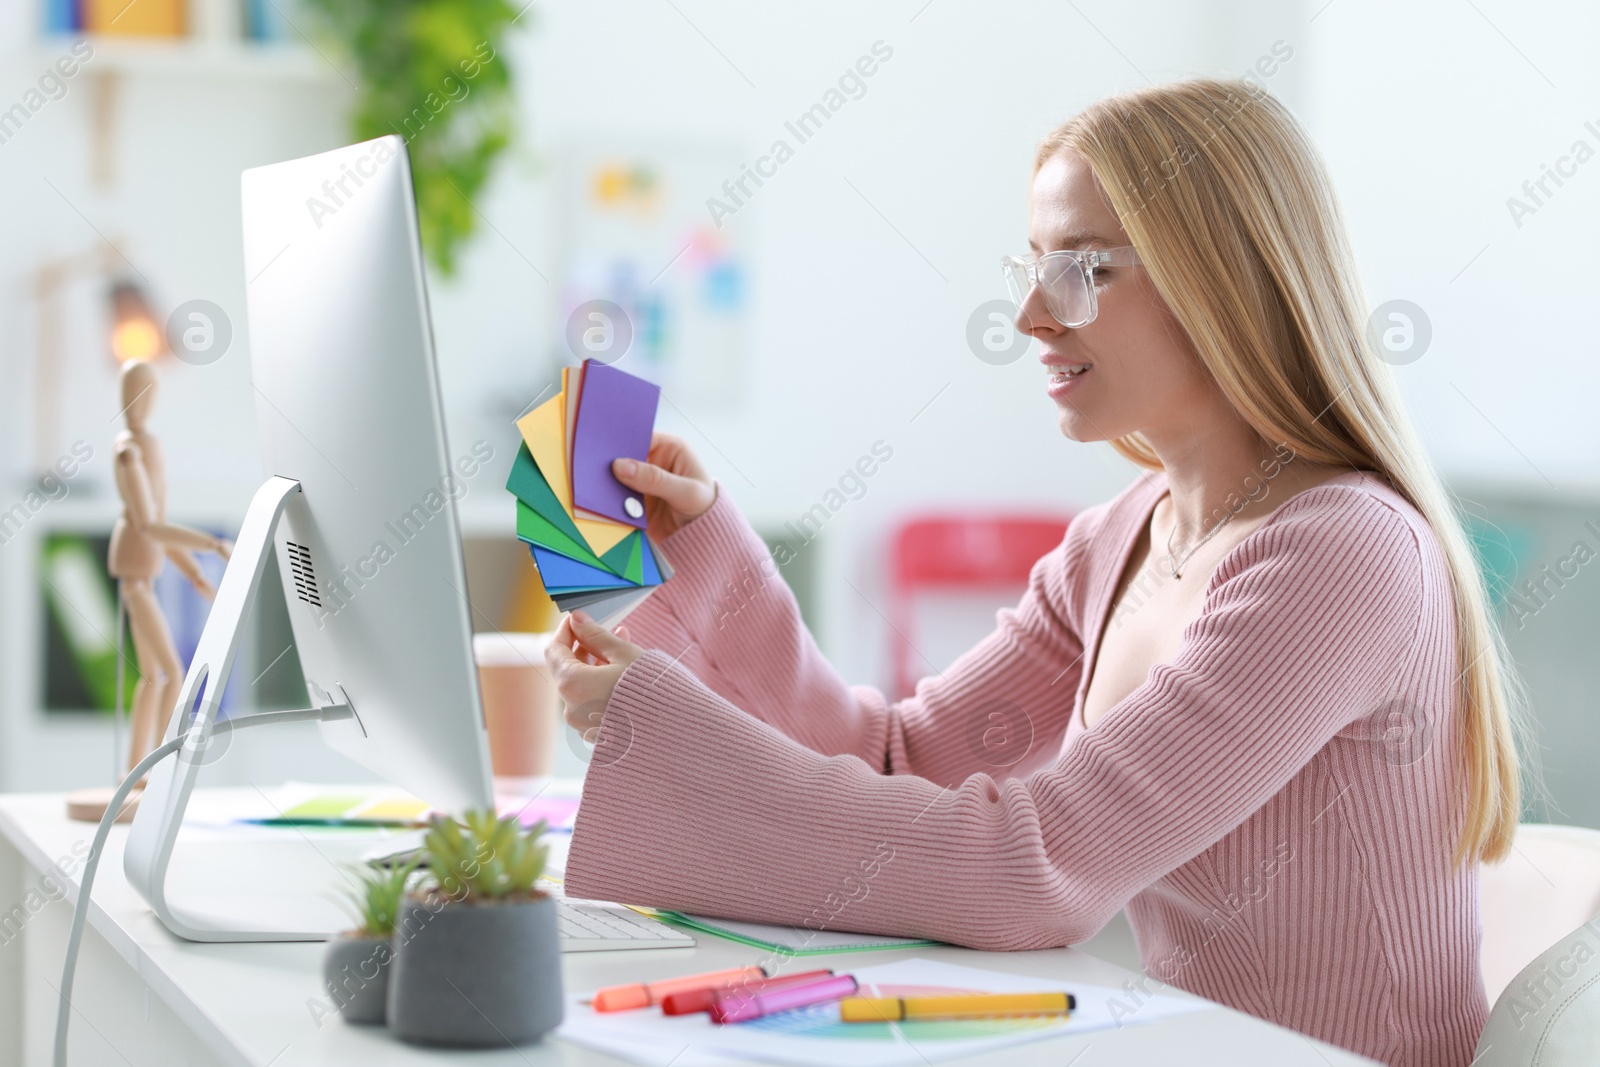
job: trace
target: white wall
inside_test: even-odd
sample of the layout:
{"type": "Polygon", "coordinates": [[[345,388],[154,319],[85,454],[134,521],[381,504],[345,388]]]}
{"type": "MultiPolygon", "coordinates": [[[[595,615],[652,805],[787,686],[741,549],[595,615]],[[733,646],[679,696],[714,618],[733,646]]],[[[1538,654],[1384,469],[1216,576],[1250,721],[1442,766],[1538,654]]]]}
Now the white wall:
{"type": "Polygon", "coordinates": [[[1395,297],[1422,306],[1434,325],[1432,347],[1417,361],[1397,369],[1432,452],[1452,479],[1501,482],[1553,495],[1600,486],[1600,424],[1594,416],[1600,369],[1594,323],[1600,268],[1593,251],[1600,232],[1600,73],[1591,51],[1600,29],[1600,7],[1575,0],[1527,4],[1496,0],[1423,0],[1404,4],[1338,0],[1316,18],[1308,65],[1318,73],[1310,88],[1308,118],[1340,189],[1374,304],[1395,297]],[[1582,139],[1594,156],[1573,175],[1518,226],[1506,204],[1582,139]]]}

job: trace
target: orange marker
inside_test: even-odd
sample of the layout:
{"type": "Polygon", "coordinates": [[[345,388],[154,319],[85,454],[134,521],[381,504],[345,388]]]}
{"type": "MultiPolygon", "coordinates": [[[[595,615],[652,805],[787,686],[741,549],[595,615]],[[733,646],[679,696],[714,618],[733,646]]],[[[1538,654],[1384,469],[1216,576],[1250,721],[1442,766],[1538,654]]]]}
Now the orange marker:
{"type": "Polygon", "coordinates": [[[666,980],[609,987],[596,992],[590,1003],[596,1011],[605,1012],[638,1009],[658,1004],[668,995],[704,989],[711,989],[749,980],[761,980],[766,978],[766,971],[757,965],[666,980]]]}

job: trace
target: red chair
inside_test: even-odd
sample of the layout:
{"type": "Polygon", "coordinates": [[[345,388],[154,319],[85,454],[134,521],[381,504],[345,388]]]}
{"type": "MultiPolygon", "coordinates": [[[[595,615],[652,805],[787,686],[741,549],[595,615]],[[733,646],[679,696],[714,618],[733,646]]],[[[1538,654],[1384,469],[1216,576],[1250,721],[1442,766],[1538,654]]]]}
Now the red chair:
{"type": "Polygon", "coordinates": [[[1047,515],[1036,513],[995,515],[983,517],[929,515],[908,519],[893,532],[890,551],[892,648],[896,700],[913,694],[916,680],[933,668],[919,664],[912,632],[914,597],[926,591],[967,591],[1005,587],[1024,588],[1034,563],[1059,545],[1072,515],[1068,514],[1047,515]]]}

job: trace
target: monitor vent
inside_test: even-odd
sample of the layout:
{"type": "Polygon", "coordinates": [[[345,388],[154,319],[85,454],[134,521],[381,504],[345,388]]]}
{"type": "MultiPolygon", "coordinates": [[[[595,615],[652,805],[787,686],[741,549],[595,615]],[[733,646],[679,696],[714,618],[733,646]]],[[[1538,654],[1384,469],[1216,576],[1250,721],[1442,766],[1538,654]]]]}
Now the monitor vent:
{"type": "Polygon", "coordinates": [[[301,601],[318,608],[322,607],[318,595],[314,571],[308,546],[286,541],[296,594],[301,601]]]}

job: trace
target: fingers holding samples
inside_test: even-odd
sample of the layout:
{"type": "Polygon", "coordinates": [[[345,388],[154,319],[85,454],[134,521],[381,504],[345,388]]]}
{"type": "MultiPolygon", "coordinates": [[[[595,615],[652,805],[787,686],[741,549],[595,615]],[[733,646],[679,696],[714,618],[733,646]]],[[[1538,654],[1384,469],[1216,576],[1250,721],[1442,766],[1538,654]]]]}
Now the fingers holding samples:
{"type": "Polygon", "coordinates": [[[567,723],[587,737],[590,730],[597,728],[614,689],[623,672],[644,650],[621,636],[608,631],[579,610],[565,617],[546,648],[546,659],[558,693],[566,706],[565,715],[567,723]]]}
{"type": "Polygon", "coordinates": [[[643,649],[595,622],[586,612],[578,609],[568,615],[564,622],[580,647],[601,658],[603,662],[627,666],[642,653],[643,649]]]}
{"type": "Polygon", "coordinates": [[[556,690],[570,712],[573,708],[608,699],[610,691],[623,668],[605,662],[558,629],[556,637],[547,646],[545,656],[556,690]]]}
{"type": "Polygon", "coordinates": [[[693,451],[683,439],[675,435],[657,431],[653,433],[648,458],[650,463],[667,471],[687,478],[709,482],[707,471],[693,451]]]}
{"type": "Polygon", "coordinates": [[[650,462],[643,463],[623,456],[613,463],[613,472],[623,484],[648,496],[659,498],[686,521],[698,516],[710,507],[715,495],[714,487],[708,478],[699,478],[677,473],[650,462]]]}
{"type": "Polygon", "coordinates": [[[648,463],[624,457],[613,462],[613,473],[622,484],[643,494],[646,498],[652,533],[664,538],[705,512],[715,500],[716,487],[698,459],[682,440],[671,435],[657,433],[653,436],[648,463]]]}

